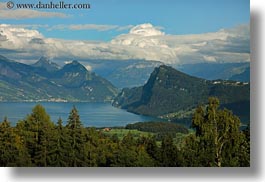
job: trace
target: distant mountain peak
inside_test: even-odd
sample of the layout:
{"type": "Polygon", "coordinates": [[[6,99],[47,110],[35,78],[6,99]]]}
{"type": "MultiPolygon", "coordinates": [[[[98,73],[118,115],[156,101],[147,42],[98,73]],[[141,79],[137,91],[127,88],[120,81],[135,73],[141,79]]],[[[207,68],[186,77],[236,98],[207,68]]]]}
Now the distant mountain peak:
{"type": "Polygon", "coordinates": [[[158,68],[160,71],[163,70],[177,72],[183,74],[185,73],[179,71],[179,70],[174,69],[172,66],[168,66],[168,65],[163,64],[158,67],[158,68]]]}
{"type": "Polygon", "coordinates": [[[170,66],[165,65],[161,65],[155,69],[151,75],[151,76],[153,75],[157,77],[158,76],[168,77],[170,76],[176,78],[181,77],[181,79],[183,78],[187,79],[188,77],[188,79],[192,78],[193,79],[195,78],[197,80],[202,80],[199,78],[197,78],[184,73],[178,70],[177,70],[170,66]]]}
{"type": "Polygon", "coordinates": [[[73,60],[73,61],[65,65],[67,65],[70,66],[68,65],[77,66],[84,67],[81,63],[76,60],[73,60]]]}
{"type": "Polygon", "coordinates": [[[59,65],[58,65],[50,60],[50,59],[44,56],[42,56],[37,62],[32,65],[32,66],[37,67],[43,68],[47,70],[48,71],[56,71],[60,68],[59,65]]]}
{"type": "Polygon", "coordinates": [[[83,65],[79,62],[75,60],[73,60],[73,61],[69,63],[64,65],[64,67],[59,71],[63,74],[68,73],[81,73],[83,75],[87,75],[85,74],[89,73],[87,69],[86,69],[84,65],[83,65]]]}
{"type": "Polygon", "coordinates": [[[52,63],[49,59],[48,57],[43,56],[41,57],[40,58],[38,62],[47,63],[51,64],[52,63]]]}
{"type": "Polygon", "coordinates": [[[72,63],[73,64],[80,64],[77,60],[73,60],[72,63]]]}
{"type": "Polygon", "coordinates": [[[74,67],[85,68],[84,65],[83,65],[79,62],[77,60],[73,60],[73,61],[65,65],[64,67],[74,67]]]}

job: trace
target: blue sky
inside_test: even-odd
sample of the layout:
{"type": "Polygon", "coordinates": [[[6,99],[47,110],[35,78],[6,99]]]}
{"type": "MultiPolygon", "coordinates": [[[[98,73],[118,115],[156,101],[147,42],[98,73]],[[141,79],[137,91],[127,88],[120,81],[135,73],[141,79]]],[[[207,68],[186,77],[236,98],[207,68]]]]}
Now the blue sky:
{"type": "MultiPolygon", "coordinates": [[[[37,18],[13,19],[0,19],[0,23],[11,24],[40,24],[52,26],[59,25],[82,24],[115,25],[121,26],[134,25],[145,23],[149,23],[163,28],[163,33],[176,35],[183,34],[197,34],[209,32],[214,32],[220,29],[233,27],[242,24],[248,24],[250,19],[249,0],[143,0],[74,0],[75,1],[65,0],[64,3],[85,3],[89,2],[91,5],[91,9],[87,10],[44,10],[46,11],[50,11],[63,13],[69,15],[69,17],[63,18],[51,17],[53,18],[37,18]]],[[[119,34],[128,32],[128,29],[122,30],[113,29],[104,31],[92,30],[77,30],[75,31],[67,29],[54,30],[49,30],[46,28],[37,28],[45,37],[81,40],[99,40],[103,41],[110,40],[119,34]]],[[[27,3],[36,3],[36,0],[14,0],[14,2],[27,3]]],[[[50,2],[46,0],[42,0],[41,3],[50,2]]]]}
{"type": "MultiPolygon", "coordinates": [[[[29,62],[33,62],[41,56],[46,56],[54,60],[66,61],[75,59],[78,60],[94,59],[119,60],[138,59],[145,60],[155,60],[163,62],[167,64],[178,64],[204,62],[250,62],[250,9],[249,0],[129,0],[64,0],[65,3],[90,3],[91,9],[76,10],[74,9],[63,10],[47,9],[43,10],[35,9],[7,9],[5,1],[1,0],[0,5],[0,54],[12,59],[29,62]]],[[[40,0],[14,0],[14,3],[38,3],[40,0]]],[[[41,3],[49,3],[51,0],[42,0],[41,3]]],[[[53,0],[55,4],[62,0],[53,0]]]]}

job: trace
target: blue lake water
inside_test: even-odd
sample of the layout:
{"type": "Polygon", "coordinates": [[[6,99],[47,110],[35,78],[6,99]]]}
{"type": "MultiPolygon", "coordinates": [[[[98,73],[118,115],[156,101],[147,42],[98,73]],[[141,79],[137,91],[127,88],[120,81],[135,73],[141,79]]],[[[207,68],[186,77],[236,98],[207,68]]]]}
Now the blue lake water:
{"type": "Polygon", "coordinates": [[[52,121],[57,122],[58,118],[61,117],[64,124],[66,124],[69,113],[73,106],[75,106],[79,112],[80,118],[84,126],[106,127],[117,126],[124,126],[130,123],[140,122],[154,120],[155,118],[130,113],[124,110],[113,107],[110,103],[70,103],[48,102],[42,102],[38,103],[30,102],[0,102],[0,120],[1,122],[6,115],[13,126],[20,120],[24,119],[27,115],[31,113],[32,109],[36,104],[40,104],[45,107],[46,111],[51,117],[52,121]]]}

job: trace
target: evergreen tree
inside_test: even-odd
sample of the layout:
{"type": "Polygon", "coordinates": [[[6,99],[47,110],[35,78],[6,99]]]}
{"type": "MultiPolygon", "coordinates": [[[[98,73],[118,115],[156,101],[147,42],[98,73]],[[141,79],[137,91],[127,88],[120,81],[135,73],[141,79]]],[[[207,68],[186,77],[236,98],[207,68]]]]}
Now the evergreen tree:
{"type": "Polygon", "coordinates": [[[160,165],[164,167],[172,167],[177,166],[177,149],[173,143],[173,138],[169,135],[165,135],[167,136],[163,137],[161,146],[160,155],[160,165]]]}
{"type": "Polygon", "coordinates": [[[10,131],[11,129],[10,124],[6,117],[5,117],[3,122],[1,123],[0,124],[0,166],[8,166],[8,165],[12,159],[12,152],[13,146],[11,142],[10,144],[11,135],[10,131]]]}
{"type": "Polygon", "coordinates": [[[0,166],[30,166],[30,160],[26,149],[22,139],[17,133],[15,129],[10,126],[10,122],[8,121],[6,117],[5,117],[4,121],[0,124],[0,166]]]}
{"type": "Polygon", "coordinates": [[[74,106],[70,112],[68,119],[67,126],[66,124],[67,131],[69,138],[70,147],[69,150],[69,166],[77,167],[78,166],[84,166],[84,162],[83,158],[85,151],[83,150],[85,150],[84,132],[81,121],[80,122],[80,117],[77,110],[75,106],[74,106]]]}
{"type": "Polygon", "coordinates": [[[25,141],[26,142],[26,146],[31,157],[32,161],[33,164],[37,166],[48,166],[49,161],[51,161],[49,158],[49,152],[51,149],[51,145],[52,137],[54,137],[54,135],[50,132],[54,129],[54,124],[51,122],[50,117],[46,112],[44,107],[38,104],[32,109],[32,113],[26,117],[26,119],[22,121],[17,124],[17,127],[21,135],[25,141]]]}
{"type": "Polygon", "coordinates": [[[52,143],[52,150],[50,154],[52,159],[51,164],[51,166],[62,167],[67,167],[68,165],[68,159],[67,157],[68,153],[67,148],[69,148],[69,144],[70,145],[68,141],[69,139],[66,133],[65,127],[64,127],[62,123],[63,123],[61,118],[59,118],[57,122],[57,124],[54,130],[54,135],[56,136],[52,139],[54,139],[52,143]]]}

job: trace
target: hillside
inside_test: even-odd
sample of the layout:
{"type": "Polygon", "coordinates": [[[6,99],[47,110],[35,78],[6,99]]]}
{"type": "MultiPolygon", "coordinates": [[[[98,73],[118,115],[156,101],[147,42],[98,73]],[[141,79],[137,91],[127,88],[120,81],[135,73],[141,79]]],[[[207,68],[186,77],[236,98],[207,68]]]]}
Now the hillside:
{"type": "Polygon", "coordinates": [[[111,101],[117,92],[117,89],[108,81],[94,73],[90,72],[82,65],[77,61],[67,64],[61,69],[54,63],[42,58],[36,63],[32,65],[27,65],[10,60],[4,57],[0,57],[0,101],[40,101],[38,100],[47,101],[79,101],[98,102],[111,101]]]}
{"type": "Polygon", "coordinates": [[[217,96],[220,100],[221,104],[228,106],[228,107],[233,106],[235,112],[241,112],[236,109],[244,110],[245,109],[240,107],[246,107],[249,105],[250,95],[250,89],[249,84],[241,83],[241,82],[217,80],[211,81],[187,75],[168,66],[164,65],[154,69],[147,83],[143,86],[130,89],[123,89],[121,93],[116,97],[113,103],[114,106],[122,108],[134,113],[153,116],[160,116],[176,112],[183,110],[187,111],[195,107],[199,104],[206,104],[209,96],[217,96]],[[239,107],[242,102],[247,103],[239,107]]]}

